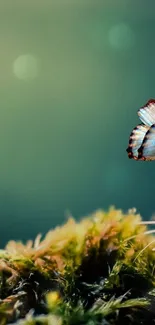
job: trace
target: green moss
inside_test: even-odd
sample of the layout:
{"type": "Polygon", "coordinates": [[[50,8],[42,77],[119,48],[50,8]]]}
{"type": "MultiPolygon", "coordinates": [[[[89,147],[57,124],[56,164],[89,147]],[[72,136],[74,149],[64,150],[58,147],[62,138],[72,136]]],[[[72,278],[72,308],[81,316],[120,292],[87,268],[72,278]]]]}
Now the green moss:
{"type": "Polygon", "coordinates": [[[71,219],[63,226],[49,232],[42,241],[39,234],[34,243],[30,241],[25,245],[20,242],[9,241],[5,249],[0,251],[0,325],[15,323],[21,325],[35,324],[80,325],[91,325],[144,324],[155,324],[155,254],[154,249],[155,239],[141,220],[140,216],[133,211],[124,214],[119,210],[111,209],[107,212],[99,211],[77,223],[71,219]]]}

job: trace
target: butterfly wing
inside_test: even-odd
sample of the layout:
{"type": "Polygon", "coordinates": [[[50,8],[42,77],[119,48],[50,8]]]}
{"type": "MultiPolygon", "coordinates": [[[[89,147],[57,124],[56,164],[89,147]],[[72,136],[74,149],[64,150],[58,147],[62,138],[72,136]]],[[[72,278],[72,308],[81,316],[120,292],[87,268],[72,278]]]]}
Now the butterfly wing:
{"type": "Polygon", "coordinates": [[[142,143],[139,149],[138,150],[138,159],[143,160],[155,160],[155,124],[153,124],[146,133],[142,143]]]}
{"type": "Polygon", "coordinates": [[[146,104],[146,105],[138,110],[138,115],[141,120],[145,125],[150,126],[154,124],[155,122],[155,101],[154,99],[150,99],[146,104]]]}
{"type": "Polygon", "coordinates": [[[145,136],[149,128],[148,126],[141,124],[134,128],[130,135],[128,149],[127,147],[128,156],[131,160],[132,158],[136,160],[139,159],[139,160],[142,158],[138,158],[138,150],[141,146],[143,142],[145,136]]]}

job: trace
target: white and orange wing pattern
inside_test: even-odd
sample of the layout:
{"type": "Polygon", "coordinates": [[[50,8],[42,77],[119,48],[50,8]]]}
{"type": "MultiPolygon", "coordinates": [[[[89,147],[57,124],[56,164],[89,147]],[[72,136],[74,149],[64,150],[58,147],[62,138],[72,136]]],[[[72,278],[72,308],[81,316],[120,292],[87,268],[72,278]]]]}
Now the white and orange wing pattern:
{"type": "Polygon", "coordinates": [[[138,115],[142,122],[143,123],[134,128],[130,135],[128,149],[127,147],[128,156],[130,159],[141,160],[155,160],[155,100],[153,99],[152,99],[148,101],[146,105],[138,110],[138,115]]]}

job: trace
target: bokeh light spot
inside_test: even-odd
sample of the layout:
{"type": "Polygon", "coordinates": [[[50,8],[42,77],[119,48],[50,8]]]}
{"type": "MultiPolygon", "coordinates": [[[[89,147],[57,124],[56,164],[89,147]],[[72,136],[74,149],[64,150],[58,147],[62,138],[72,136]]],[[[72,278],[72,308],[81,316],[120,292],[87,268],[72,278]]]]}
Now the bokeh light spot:
{"type": "Polygon", "coordinates": [[[130,48],[134,45],[135,40],[135,36],[133,31],[130,26],[124,23],[120,23],[120,24],[114,26],[109,30],[108,37],[110,45],[114,48],[118,50],[126,50],[130,48]]]}
{"type": "Polygon", "coordinates": [[[38,68],[39,70],[38,64],[38,60],[33,55],[29,54],[23,54],[25,55],[21,55],[14,61],[13,66],[13,72],[15,76],[19,79],[24,80],[30,80],[36,78],[38,74],[38,68]]]}

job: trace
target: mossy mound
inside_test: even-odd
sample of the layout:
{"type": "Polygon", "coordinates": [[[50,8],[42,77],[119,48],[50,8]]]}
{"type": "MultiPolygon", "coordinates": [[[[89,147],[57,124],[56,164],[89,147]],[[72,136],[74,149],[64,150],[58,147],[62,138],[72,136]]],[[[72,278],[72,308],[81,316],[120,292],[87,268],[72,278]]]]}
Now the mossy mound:
{"type": "Polygon", "coordinates": [[[107,212],[98,211],[76,223],[71,217],[64,226],[48,232],[44,239],[39,235],[34,242],[30,241],[25,245],[20,242],[11,241],[7,244],[6,249],[0,251],[0,325],[15,323],[19,325],[90,325],[155,324],[155,238],[140,217],[133,209],[125,215],[119,210],[111,209],[107,212]]]}

